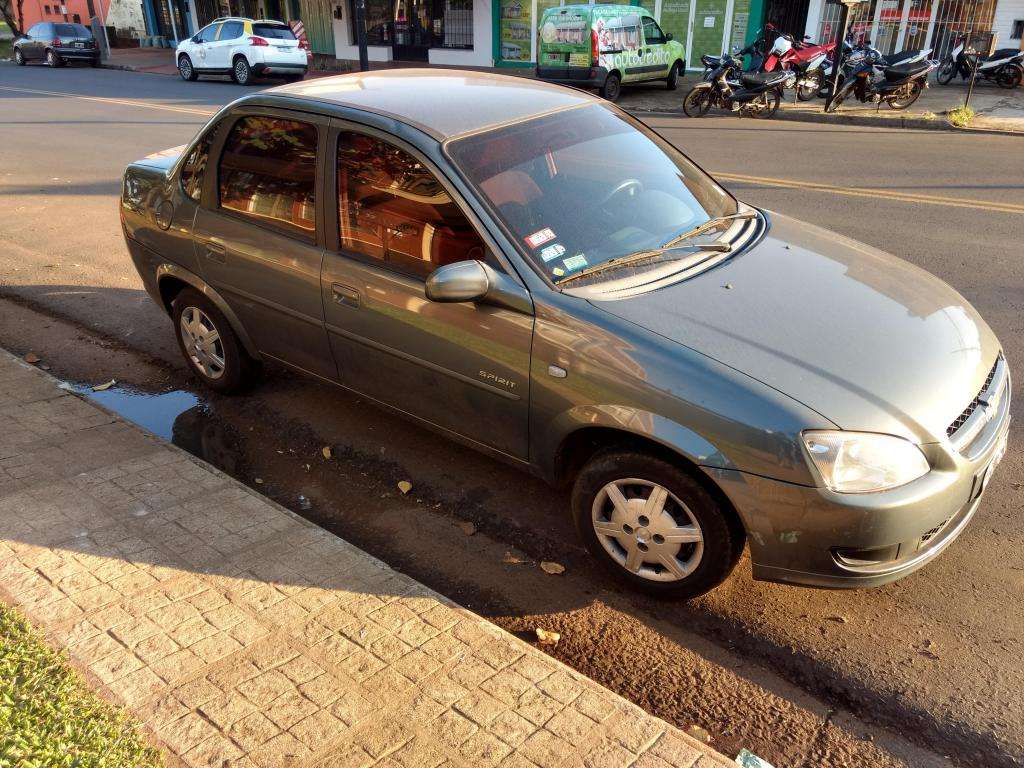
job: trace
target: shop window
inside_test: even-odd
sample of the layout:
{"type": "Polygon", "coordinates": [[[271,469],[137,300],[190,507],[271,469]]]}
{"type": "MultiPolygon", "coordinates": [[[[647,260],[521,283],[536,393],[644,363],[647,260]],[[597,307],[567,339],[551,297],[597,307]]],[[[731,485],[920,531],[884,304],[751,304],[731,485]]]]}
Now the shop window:
{"type": "Polygon", "coordinates": [[[45,11],[46,16],[51,14],[51,7],[50,5],[44,5],[45,11]]]}
{"type": "Polygon", "coordinates": [[[79,14],[74,14],[72,19],[74,23],[79,24],[81,23],[81,18],[79,14]]]}
{"type": "Polygon", "coordinates": [[[277,118],[252,116],[243,118],[234,125],[224,147],[219,166],[219,198],[221,207],[262,224],[270,225],[311,239],[315,230],[315,200],[317,129],[311,124],[277,118]]]}
{"type": "Polygon", "coordinates": [[[1012,39],[1019,40],[1024,36],[1024,19],[1018,19],[1013,21],[1010,38],[1012,39]]]}
{"type": "Polygon", "coordinates": [[[478,235],[443,186],[423,164],[407,152],[382,140],[354,132],[343,132],[338,139],[337,180],[339,200],[339,233],[342,248],[414,277],[424,278],[439,266],[460,261],[485,258],[485,249],[478,235]]]}

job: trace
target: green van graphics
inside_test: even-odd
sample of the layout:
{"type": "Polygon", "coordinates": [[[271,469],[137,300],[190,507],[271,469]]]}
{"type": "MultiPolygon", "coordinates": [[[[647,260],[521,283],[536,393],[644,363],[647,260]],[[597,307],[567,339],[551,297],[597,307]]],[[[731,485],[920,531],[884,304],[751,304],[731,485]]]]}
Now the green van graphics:
{"type": "Polygon", "coordinates": [[[675,89],[685,57],[685,47],[663,32],[654,17],[643,7],[619,5],[571,5],[547,9],[540,21],[537,76],[542,79],[580,87],[598,88],[604,97],[616,100],[622,83],[665,80],[670,89],[675,89]]]}

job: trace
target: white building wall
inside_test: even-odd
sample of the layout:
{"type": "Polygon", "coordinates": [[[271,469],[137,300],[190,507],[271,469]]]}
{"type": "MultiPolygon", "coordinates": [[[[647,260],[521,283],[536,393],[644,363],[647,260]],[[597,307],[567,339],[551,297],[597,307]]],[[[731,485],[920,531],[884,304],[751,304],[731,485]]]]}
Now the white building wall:
{"type": "Polygon", "coordinates": [[[1024,19],[1024,0],[998,0],[995,11],[993,30],[998,34],[996,44],[998,48],[1024,47],[1020,38],[1015,39],[1011,37],[1014,21],[1024,19]]]}
{"type": "Polygon", "coordinates": [[[493,65],[493,53],[492,49],[493,35],[492,3],[497,0],[473,0],[473,49],[449,49],[433,48],[428,53],[428,60],[430,64],[458,66],[468,66],[489,67],[493,65]]]}
{"type": "Polygon", "coordinates": [[[120,30],[133,31],[141,35],[145,35],[145,22],[141,3],[136,0],[109,0],[109,7],[107,7],[108,0],[101,0],[106,12],[106,24],[120,30]]]}
{"type": "MultiPolygon", "coordinates": [[[[351,23],[347,16],[347,6],[346,4],[342,19],[333,19],[332,26],[335,45],[335,58],[343,60],[359,61],[359,50],[356,41],[352,39],[351,23]]],[[[368,60],[375,62],[388,62],[392,60],[392,46],[374,46],[370,45],[368,49],[368,60]]]]}

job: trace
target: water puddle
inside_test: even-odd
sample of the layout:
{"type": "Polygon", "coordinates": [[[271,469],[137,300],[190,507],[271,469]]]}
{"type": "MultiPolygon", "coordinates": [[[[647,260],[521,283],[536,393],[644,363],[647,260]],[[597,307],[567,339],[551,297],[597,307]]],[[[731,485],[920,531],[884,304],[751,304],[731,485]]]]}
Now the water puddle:
{"type": "Polygon", "coordinates": [[[230,475],[238,477],[242,466],[239,443],[234,429],[215,413],[210,406],[196,395],[186,390],[176,390],[160,393],[153,393],[116,385],[102,391],[94,391],[91,386],[78,383],[66,383],[64,388],[91,400],[211,464],[230,475]]]}

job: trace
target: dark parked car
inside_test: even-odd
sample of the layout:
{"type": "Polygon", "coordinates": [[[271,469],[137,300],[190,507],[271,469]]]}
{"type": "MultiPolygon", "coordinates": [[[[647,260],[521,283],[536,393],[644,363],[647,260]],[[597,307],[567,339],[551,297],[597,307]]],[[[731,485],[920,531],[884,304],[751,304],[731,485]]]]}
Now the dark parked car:
{"type": "Polygon", "coordinates": [[[100,62],[100,49],[90,30],[82,24],[57,22],[41,22],[34,25],[23,35],[15,40],[13,44],[15,62],[19,65],[24,65],[31,61],[43,61],[51,67],[61,67],[68,61],[85,61],[96,67],[100,62]]]}
{"type": "Polygon", "coordinates": [[[125,173],[120,215],[131,256],[151,297],[170,314],[187,365],[211,388],[230,393],[251,382],[262,360],[272,360],[346,388],[557,484],[571,485],[574,521],[590,550],[628,583],[658,594],[692,597],[724,580],[749,543],[754,578],[827,587],[871,586],[898,579],[936,557],[967,525],[1004,450],[1009,423],[1010,377],[999,343],[979,314],[956,291],[923,270],[849,239],[739,202],[669,143],[620,109],[583,92],[525,79],[478,73],[396,70],[323,79],[248,95],[221,110],[188,147],[165,151],[131,164],[125,173]]]}

